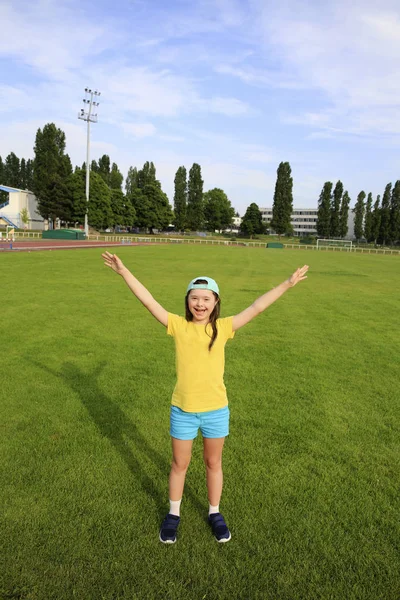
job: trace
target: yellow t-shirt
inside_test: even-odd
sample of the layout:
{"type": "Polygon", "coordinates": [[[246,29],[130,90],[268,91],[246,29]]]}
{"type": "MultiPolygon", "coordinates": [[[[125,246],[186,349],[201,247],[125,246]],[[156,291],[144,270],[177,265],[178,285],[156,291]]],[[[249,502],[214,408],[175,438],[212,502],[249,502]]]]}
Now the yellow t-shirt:
{"type": "Polygon", "coordinates": [[[227,340],[233,338],[235,333],[232,329],[233,316],[217,320],[218,335],[210,352],[208,348],[212,334],[212,328],[210,324],[207,325],[207,333],[205,325],[197,325],[192,322],[188,322],[185,318],[168,312],[168,320],[167,333],[175,338],[177,382],[172,397],[172,405],[176,406],[187,412],[204,412],[225,407],[228,403],[223,377],[224,373],[224,349],[227,340]]]}

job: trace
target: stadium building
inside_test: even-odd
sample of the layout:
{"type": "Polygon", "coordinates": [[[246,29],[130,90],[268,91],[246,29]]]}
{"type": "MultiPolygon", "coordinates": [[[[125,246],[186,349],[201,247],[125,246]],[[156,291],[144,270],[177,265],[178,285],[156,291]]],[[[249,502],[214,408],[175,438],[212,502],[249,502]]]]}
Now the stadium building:
{"type": "Polygon", "coordinates": [[[12,227],[24,229],[45,230],[45,220],[36,212],[37,206],[37,200],[33,192],[27,190],[23,190],[6,186],[0,185],[0,191],[6,192],[8,196],[7,200],[0,204],[0,227],[12,226],[12,227]],[[24,223],[22,219],[21,213],[25,208],[27,211],[28,222],[24,223]]]}

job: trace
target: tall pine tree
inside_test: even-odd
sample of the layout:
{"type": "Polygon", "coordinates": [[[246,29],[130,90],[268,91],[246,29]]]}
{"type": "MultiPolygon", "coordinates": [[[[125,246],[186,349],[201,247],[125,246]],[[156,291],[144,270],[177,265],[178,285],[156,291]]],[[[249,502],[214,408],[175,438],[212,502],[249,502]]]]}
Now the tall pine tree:
{"type": "Polygon", "coordinates": [[[372,214],[371,236],[371,240],[376,244],[379,237],[381,218],[380,199],[380,195],[378,195],[376,200],[374,206],[372,214]]]}
{"type": "Polygon", "coordinates": [[[277,234],[281,235],[287,233],[292,233],[293,229],[291,223],[291,217],[293,210],[293,180],[291,176],[291,168],[289,162],[280,162],[278,169],[273,202],[271,227],[277,234]]]}
{"type": "Polygon", "coordinates": [[[331,205],[330,226],[330,237],[334,239],[338,238],[340,234],[340,211],[341,201],[343,193],[343,183],[339,180],[336,184],[333,192],[333,196],[331,205]]]}
{"type": "Polygon", "coordinates": [[[400,241],[400,180],[397,180],[393,188],[391,197],[390,214],[390,224],[389,228],[390,232],[390,238],[393,244],[400,241]]]}
{"type": "Polygon", "coordinates": [[[330,237],[331,204],[332,194],[332,189],[333,185],[332,182],[325,182],[319,198],[318,206],[317,221],[317,233],[319,237],[326,238],[330,237]]]}
{"type": "Polygon", "coordinates": [[[382,199],[381,210],[381,219],[379,235],[378,242],[383,245],[387,244],[389,242],[390,234],[390,212],[391,196],[392,184],[388,183],[385,188],[384,194],[382,199]]]}
{"type": "Polygon", "coordinates": [[[62,208],[60,212],[60,201],[68,191],[66,183],[68,172],[72,167],[64,154],[66,142],[65,137],[65,133],[53,123],[49,123],[37,131],[34,149],[35,155],[34,161],[32,190],[38,199],[38,212],[45,219],[52,219],[54,225],[56,217],[65,218],[61,213],[65,211],[62,208]]]}
{"type": "Polygon", "coordinates": [[[174,195],[174,220],[175,228],[179,231],[184,231],[186,224],[187,198],[187,172],[185,166],[180,166],[176,173],[174,183],[175,188],[174,195]]]}
{"type": "Polygon", "coordinates": [[[353,212],[355,216],[354,221],[354,234],[357,241],[364,237],[364,220],[365,206],[364,202],[366,195],[364,191],[361,191],[358,196],[353,212]]]}
{"type": "Polygon", "coordinates": [[[202,229],[204,224],[203,188],[203,181],[201,175],[201,168],[199,164],[194,163],[189,172],[188,192],[187,215],[187,228],[191,231],[198,231],[202,229]]]}
{"type": "Polygon", "coordinates": [[[367,242],[373,241],[372,232],[372,220],[373,222],[372,213],[372,193],[369,193],[367,199],[365,210],[364,234],[364,236],[367,240],[367,242]]]}
{"type": "Polygon", "coordinates": [[[347,189],[343,195],[341,203],[339,221],[339,238],[345,238],[348,232],[348,219],[350,202],[350,198],[348,194],[347,189]]]}

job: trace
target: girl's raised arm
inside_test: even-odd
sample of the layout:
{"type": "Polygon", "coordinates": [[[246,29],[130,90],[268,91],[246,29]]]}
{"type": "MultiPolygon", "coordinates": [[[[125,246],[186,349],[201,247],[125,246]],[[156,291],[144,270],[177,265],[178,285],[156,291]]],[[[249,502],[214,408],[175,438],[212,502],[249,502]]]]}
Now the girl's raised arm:
{"type": "Polygon", "coordinates": [[[102,256],[105,265],[109,267],[122,276],[129,288],[138,299],[161,324],[167,327],[168,323],[168,313],[153,297],[150,293],[132,274],[123,264],[117,255],[106,252],[102,254],[102,256]]]}
{"type": "Polygon", "coordinates": [[[307,278],[306,274],[309,268],[306,264],[301,268],[297,269],[290,278],[275,288],[274,288],[257,299],[253,304],[243,311],[233,317],[232,327],[234,332],[245,325],[255,317],[265,310],[269,306],[274,302],[286,291],[301,281],[307,278]]]}

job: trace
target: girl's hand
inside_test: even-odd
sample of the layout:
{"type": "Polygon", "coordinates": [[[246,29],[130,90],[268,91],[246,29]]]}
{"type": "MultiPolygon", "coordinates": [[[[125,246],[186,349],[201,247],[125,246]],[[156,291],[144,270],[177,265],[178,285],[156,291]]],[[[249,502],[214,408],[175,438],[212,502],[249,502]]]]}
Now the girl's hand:
{"type": "Polygon", "coordinates": [[[288,280],[290,287],[292,287],[298,283],[300,281],[307,279],[307,278],[306,274],[310,266],[306,265],[305,264],[302,268],[298,268],[288,280]]]}
{"type": "Polygon", "coordinates": [[[121,260],[118,258],[116,254],[112,254],[106,251],[106,252],[102,254],[102,258],[104,259],[104,264],[109,267],[111,268],[117,273],[121,275],[125,269],[125,267],[121,260]]]}

